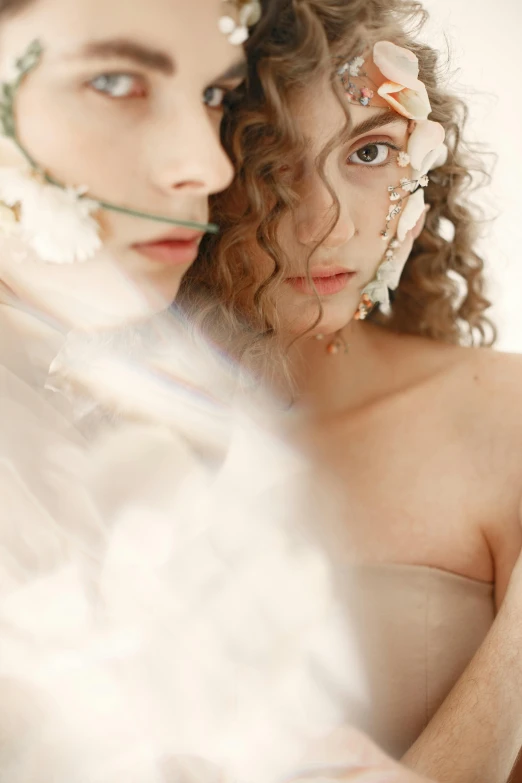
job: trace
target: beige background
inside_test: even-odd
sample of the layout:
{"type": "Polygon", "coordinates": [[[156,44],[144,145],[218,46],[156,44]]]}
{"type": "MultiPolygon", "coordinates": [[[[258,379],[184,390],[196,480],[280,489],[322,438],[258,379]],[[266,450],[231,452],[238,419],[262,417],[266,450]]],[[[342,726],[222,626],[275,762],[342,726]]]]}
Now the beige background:
{"type": "Polygon", "coordinates": [[[432,19],[422,35],[444,51],[449,47],[451,59],[447,77],[450,85],[468,100],[471,110],[468,137],[485,145],[486,149],[495,152],[497,157],[492,184],[480,198],[489,215],[498,215],[492,224],[485,226],[481,249],[486,258],[491,297],[495,305],[493,316],[499,329],[499,348],[522,353],[522,49],[522,4],[515,0],[496,0],[492,4],[478,3],[474,0],[424,0],[432,19]]]}

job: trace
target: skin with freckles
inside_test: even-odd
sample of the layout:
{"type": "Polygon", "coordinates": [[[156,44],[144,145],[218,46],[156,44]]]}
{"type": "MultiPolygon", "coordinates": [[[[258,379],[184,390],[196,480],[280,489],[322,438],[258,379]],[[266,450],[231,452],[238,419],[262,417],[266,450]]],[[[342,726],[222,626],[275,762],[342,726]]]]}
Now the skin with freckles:
{"type": "MultiPolygon", "coordinates": [[[[37,0],[0,22],[0,78],[8,80],[14,60],[25,52],[30,42],[39,38],[45,50],[40,65],[28,76],[18,95],[16,109],[19,134],[26,149],[49,174],[67,185],[86,186],[93,197],[142,211],[184,220],[208,221],[207,196],[228,186],[233,169],[218,140],[225,95],[241,82],[244,70],[242,48],[233,46],[217,27],[222,12],[221,0],[113,0],[37,0]]],[[[14,265],[7,252],[0,253],[0,279],[27,303],[70,325],[112,325],[133,320],[165,307],[175,298],[182,276],[195,258],[199,236],[194,237],[194,246],[180,262],[164,263],[143,254],[136,246],[170,237],[172,226],[103,211],[100,216],[104,248],[87,263],[58,266],[31,260],[14,265]]],[[[11,142],[1,140],[0,163],[15,165],[20,159],[11,142]]]]}

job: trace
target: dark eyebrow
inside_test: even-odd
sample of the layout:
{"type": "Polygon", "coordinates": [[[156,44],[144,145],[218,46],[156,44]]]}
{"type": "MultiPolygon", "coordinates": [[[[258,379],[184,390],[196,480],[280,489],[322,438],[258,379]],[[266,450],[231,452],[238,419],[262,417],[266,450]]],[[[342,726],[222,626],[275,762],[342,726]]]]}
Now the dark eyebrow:
{"type": "Polygon", "coordinates": [[[349,138],[353,138],[362,135],[366,134],[374,130],[386,125],[397,122],[408,123],[409,120],[396,112],[392,110],[385,109],[378,114],[374,115],[352,127],[350,130],[349,138]]]}
{"type": "Polygon", "coordinates": [[[247,74],[247,70],[246,63],[242,58],[234,63],[213,81],[220,82],[238,79],[245,79],[247,74]]]}
{"type": "Polygon", "coordinates": [[[175,71],[175,64],[171,57],[166,53],[150,48],[132,40],[124,39],[111,39],[109,40],[93,41],[87,44],[80,52],[80,57],[95,58],[114,58],[127,59],[151,70],[155,70],[167,75],[173,75],[175,71]]]}

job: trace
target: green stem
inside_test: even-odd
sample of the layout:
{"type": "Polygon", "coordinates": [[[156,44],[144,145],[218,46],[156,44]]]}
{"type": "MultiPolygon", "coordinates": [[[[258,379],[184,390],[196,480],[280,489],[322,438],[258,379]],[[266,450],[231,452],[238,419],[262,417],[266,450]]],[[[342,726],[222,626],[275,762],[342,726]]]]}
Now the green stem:
{"type": "MultiPolygon", "coordinates": [[[[89,198],[98,204],[101,209],[152,221],[186,228],[205,233],[217,234],[219,230],[218,225],[211,223],[202,223],[171,218],[132,209],[100,200],[85,194],[82,198],[89,198]]],[[[7,107],[10,114],[11,126],[9,135],[33,171],[42,176],[48,184],[64,189],[64,185],[47,174],[31,156],[25,148],[18,137],[14,108],[14,99],[24,79],[32,68],[21,73],[13,86],[11,101],[7,107]]]]}

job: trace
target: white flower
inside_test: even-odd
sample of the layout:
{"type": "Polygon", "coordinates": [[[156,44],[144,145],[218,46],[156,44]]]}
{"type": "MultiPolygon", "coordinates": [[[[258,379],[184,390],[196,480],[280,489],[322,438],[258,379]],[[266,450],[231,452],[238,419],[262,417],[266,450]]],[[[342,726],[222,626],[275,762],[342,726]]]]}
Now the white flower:
{"type": "Polygon", "coordinates": [[[404,178],[400,180],[400,188],[407,192],[412,192],[416,189],[418,185],[417,180],[404,178]]]}
{"type": "Polygon", "coordinates": [[[397,163],[399,167],[403,167],[403,168],[408,166],[410,162],[410,158],[408,154],[406,152],[402,151],[398,153],[397,162],[397,163]]]}
{"type": "Polygon", "coordinates": [[[348,69],[349,75],[355,77],[359,76],[360,70],[365,61],[363,56],[359,56],[352,59],[348,64],[348,69]]]}
{"type": "Polygon", "coordinates": [[[369,296],[373,303],[388,306],[390,302],[389,294],[389,290],[385,280],[378,279],[378,275],[374,280],[373,280],[364,288],[362,293],[369,296]]]}
{"type": "Polygon", "coordinates": [[[425,204],[424,199],[424,191],[420,188],[408,198],[406,205],[400,218],[397,227],[397,236],[400,241],[404,241],[406,235],[416,224],[423,213],[425,204]]]}
{"type": "Polygon", "coordinates": [[[9,207],[16,207],[19,213],[16,233],[32,248],[43,261],[54,263],[69,263],[86,261],[94,255],[101,246],[98,223],[92,215],[100,207],[96,202],[82,197],[84,189],[65,188],[40,182],[28,170],[24,171],[13,167],[0,167],[0,202],[9,207]]]}
{"type": "Polygon", "coordinates": [[[413,177],[418,179],[424,175],[433,168],[444,163],[446,158],[442,156],[445,150],[447,155],[447,149],[444,143],[445,133],[443,126],[439,123],[428,120],[417,122],[415,127],[408,141],[408,153],[414,172],[413,177]]]}
{"type": "Polygon", "coordinates": [[[221,33],[226,35],[230,35],[234,31],[236,27],[236,21],[231,17],[226,15],[219,18],[218,27],[221,33]]]}
{"type": "Polygon", "coordinates": [[[241,26],[252,27],[260,21],[262,14],[262,8],[259,0],[251,0],[251,2],[247,3],[240,9],[239,16],[239,21],[241,26]]]}
{"type": "Polygon", "coordinates": [[[373,60],[385,80],[378,89],[378,93],[398,113],[410,119],[425,120],[431,112],[430,102],[425,85],[418,78],[419,69],[418,60],[415,54],[406,49],[387,41],[382,41],[375,44],[373,51],[373,60]]]}
{"type": "Polygon", "coordinates": [[[233,45],[237,46],[241,45],[248,39],[249,35],[248,29],[246,26],[242,26],[238,25],[234,30],[228,37],[229,42],[233,45]]]}

